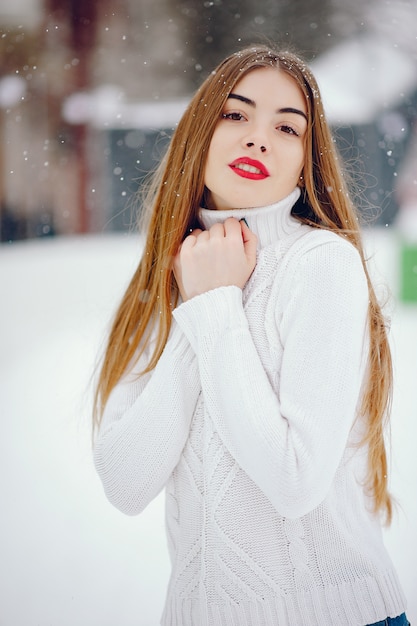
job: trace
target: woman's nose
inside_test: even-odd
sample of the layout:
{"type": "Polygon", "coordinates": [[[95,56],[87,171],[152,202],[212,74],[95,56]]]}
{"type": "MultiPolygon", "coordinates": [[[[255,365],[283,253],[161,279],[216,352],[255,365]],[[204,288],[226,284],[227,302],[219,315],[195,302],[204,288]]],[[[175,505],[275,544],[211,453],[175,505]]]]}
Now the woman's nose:
{"type": "MultiPolygon", "coordinates": [[[[246,145],[247,147],[251,147],[255,146],[255,143],[253,142],[247,142],[246,145]]],[[[266,150],[266,147],[264,145],[260,145],[260,149],[263,154],[266,150]]]]}

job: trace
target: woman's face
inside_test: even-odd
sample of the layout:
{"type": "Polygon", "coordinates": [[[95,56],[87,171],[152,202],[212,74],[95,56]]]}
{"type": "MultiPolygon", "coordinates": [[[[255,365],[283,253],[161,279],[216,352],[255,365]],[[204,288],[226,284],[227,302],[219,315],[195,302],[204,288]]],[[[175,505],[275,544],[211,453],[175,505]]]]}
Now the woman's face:
{"type": "Polygon", "coordinates": [[[238,82],[227,100],[211,141],[205,171],[205,186],[209,190],[207,208],[226,209],[256,207],[272,204],[286,197],[298,185],[305,158],[305,136],[307,129],[307,108],[304,96],[300,88],[290,76],[276,68],[260,68],[249,73],[238,82]]]}

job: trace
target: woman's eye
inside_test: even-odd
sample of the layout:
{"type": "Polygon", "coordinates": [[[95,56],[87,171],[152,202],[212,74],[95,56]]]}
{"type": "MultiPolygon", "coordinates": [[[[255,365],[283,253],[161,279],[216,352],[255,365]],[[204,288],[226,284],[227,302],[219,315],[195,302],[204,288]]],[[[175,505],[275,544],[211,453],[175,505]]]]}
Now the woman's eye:
{"type": "Polygon", "coordinates": [[[279,125],[279,130],[283,131],[285,133],[294,135],[299,136],[299,134],[293,127],[286,125],[281,125],[280,127],[279,125]]]}
{"type": "Polygon", "coordinates": [[[229,113],[223,113],[221,118],[235,121],[240,121],[246,118],[240,113],[238,112],[227,112],[229,113]]]}

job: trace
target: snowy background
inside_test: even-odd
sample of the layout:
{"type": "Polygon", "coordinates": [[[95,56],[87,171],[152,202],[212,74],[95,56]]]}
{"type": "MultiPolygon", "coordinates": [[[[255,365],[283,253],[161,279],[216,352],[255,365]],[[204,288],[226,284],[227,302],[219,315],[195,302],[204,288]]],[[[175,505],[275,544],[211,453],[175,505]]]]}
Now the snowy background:
{"type": "MultiPolygon", "coordinates": [[[[94,364],[112,314],[140,256],[140,241],[134,236],[117,234],[28,241],[0,246],[1,323],[0,330],[0,410],[3,428],[0,446],[0,626],[157,626],[162,609],[169,570],[164,530],[163,498],[159,496],[140,517],[124,517],[106,501],[92,464],[90,439],[91,381],[94,364]]],[[[417,395],[417,305],[403,305],[398,299],[399,239],[394,228],[374,228],[366,232],[366,247],[373,256],[373,273],[382,296],[387,283],[392,293],[388,309],[392,317],[392,343],[395,363],[396,389],[392,426],[392,489],[400,503],[392,527],[386,534],[386,541],[409,601],[408,618],[417,623],[417,488],[416,419],[417,395]]]]}

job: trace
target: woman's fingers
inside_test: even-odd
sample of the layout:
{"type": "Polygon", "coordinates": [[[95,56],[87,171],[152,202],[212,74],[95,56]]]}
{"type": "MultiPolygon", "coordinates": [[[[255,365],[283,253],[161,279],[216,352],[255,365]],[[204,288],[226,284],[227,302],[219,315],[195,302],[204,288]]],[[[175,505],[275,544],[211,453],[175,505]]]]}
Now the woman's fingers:
{"type": "Polygon", "coordinates": [[[244,220],[240,220],[240,224],[244,247],[246,256],[249,262],[253,262],[253,267],[255,266],[256,262],[257,245],[258,241],[257,237],[249,228],[244,220]]]}
{"type": "Polygon", "coordinates": [[[195,229],[186,237],[180,246],[180,247],[178,252],[180,252],[183,247],[193,247],[201,233],[207,231],[203,231],[200,229],[195,229]]]}
{"type": "Polygon", "coordinates": [[[241,223],[235,218],[229,218],[223,223],[214,224],[209,230],[196,229],[184,240],[175,259],[174,271],[181,294],[184,300],[218,287],[233,285],[243,288],[254,268],[256,263],[256,254],[257,238],[245,224],[241,223]]]}

